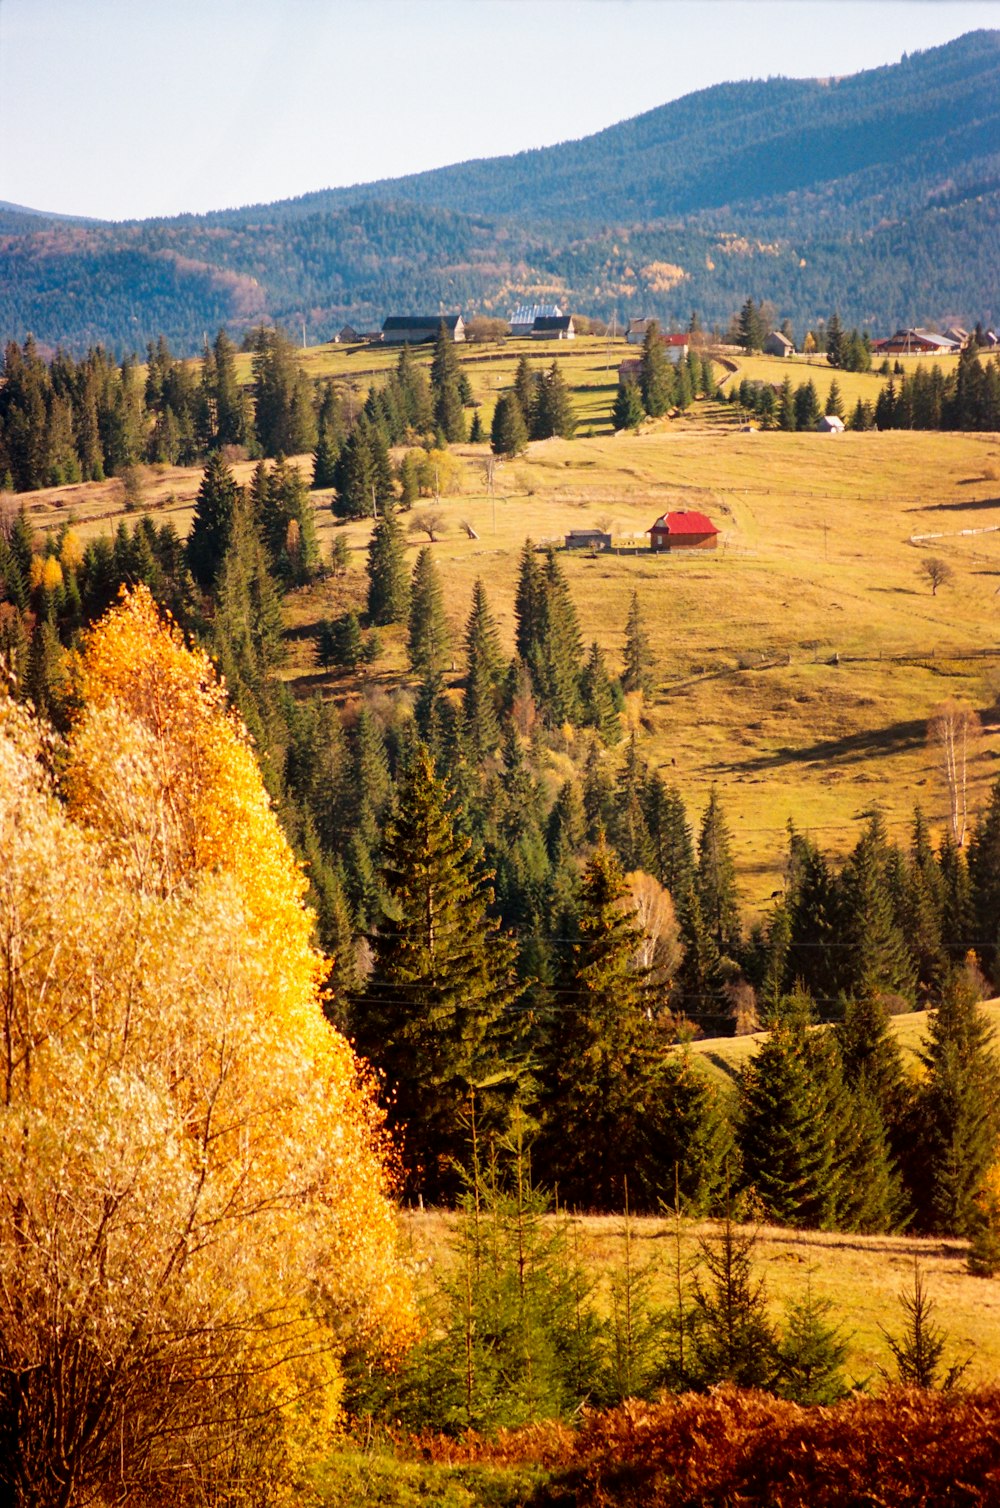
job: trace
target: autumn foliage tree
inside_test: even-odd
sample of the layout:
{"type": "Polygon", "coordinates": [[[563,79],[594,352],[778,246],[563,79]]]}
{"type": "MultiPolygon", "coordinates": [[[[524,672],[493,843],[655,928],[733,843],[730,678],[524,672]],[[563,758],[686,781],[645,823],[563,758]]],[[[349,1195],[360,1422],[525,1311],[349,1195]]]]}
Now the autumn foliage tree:
{"type": "Polygon", "coordinates": [[[76,719],[64,747],[10,699],[0,703],[0,1189],[0,1498],[36,1508],[87,1501],[212,1501],[279,1502],[305,1433],[337,1417],[340,1354],[350,1336],[384,1347],[396,1343],[409,1320],[405,1290],[397,1279],[378,1119],[347,1043],[326,1023],[320,1005],[321,968],[303,899],[306,882],[278,828],[246,737],[206,656],[188,650],[142,588],[111,612],[90,636],[79,663],[76,719]]]}

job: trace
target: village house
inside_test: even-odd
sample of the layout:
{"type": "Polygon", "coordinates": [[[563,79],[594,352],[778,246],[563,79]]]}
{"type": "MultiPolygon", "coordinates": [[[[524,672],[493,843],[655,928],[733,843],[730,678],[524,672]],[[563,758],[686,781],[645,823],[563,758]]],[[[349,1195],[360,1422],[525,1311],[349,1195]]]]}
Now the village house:
{"type": "MultiPolygon", "coordinates": [[[[669,358],[676,364],[686,359],[690,348],[690,334],[682,332],[667,334],[661,331],[660,339],[669,358]]],[[[629,319],[628,330],[626,336],[627,343],[643,345],[648,327],[653,322],[652,318],[629,319]]]]}
{"type": "Polygon", "coordinates": [[[440,328],[443,324],[454,342],[465,342],[465,323],[461,314],[453,315],[417,316],[391,316],[385,319],[380,333],[385,344],[408,344],[413,345],[434,342],[440,328]]]}
{"type": "Polygon", "coordinates": [[[573,529],[565,537],[565,547],[568,550],[576,549],[611,550],[612,536],[596,528],[591,529],[573,529]]]}
{"type": "Polygon", "coordinates": [[[773,331],[764,340],[762,349],[764,354],[780,357],[788,357],[794,354],[794,346],[791,340],[780,331],[773,331]]]}
{"type": "Polygon", "coordinates": [[[570,340],[575,338],[575,331],[572,316],[563,315],[559,316],[539,316],[532,325],[531,336],[536,339],[559,340],[570,340]]]}
{"type": "Polygon", "coordinates": [[[898,329],[892,336],[872,342],[872,354],[883,356],[917,354],[951,354],[960,350],[960,345],[950,338],[920,328],[898,329]]]}
{"type": "Polygon", "coordinates": [[[683,548],[716,549],[719,531],[707,516],[694,510],[680,510],[662,515],[646,532],[650,534],[650,549],[654,552],[670,551],[683,548]]]}
{"type": "Polygon", "coordinates": [[[509,319],[511,336],[531,336],[535,323],[539,318],[561,318],[563,312],[557,304],[532,304],[520,306],[511,312],[509,319]]]}

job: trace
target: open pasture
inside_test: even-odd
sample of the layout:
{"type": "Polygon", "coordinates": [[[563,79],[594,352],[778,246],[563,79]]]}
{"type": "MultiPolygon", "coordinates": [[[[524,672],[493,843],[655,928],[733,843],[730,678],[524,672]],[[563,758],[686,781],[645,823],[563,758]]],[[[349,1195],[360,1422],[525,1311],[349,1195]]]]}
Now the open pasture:
{"type": "MultiPolygon", "coordinates": [[[[696,820],[712,784],[722,787],[747,905],[760,908],[779,885],[789,819],[834,853],[848,850],[872,804],[881,804],[894,837],[904,836],[916,800],[936,825],[946,816],[945,789],[925,733],[930,713],[947,697],[963,697],[978,709],[987,731],[971,762],[973,798],[980,799],[999,770],[994,712],[999,687],[1000,437],[902,432],[839,435],[740,433],[726,406],[700,399],[684,416],[652,422],[639,434],[587,433],[611,404],[617,361],[637,348],[586,338],[570,343],[509,342],[499,348],[468,345],[460,351],[488,423],[491,397],[509,382],[522,349],[540,366],[556,357],[573,389],[581,421],[576,440],[533,442],[525,456],[497,467],[491,497],[486,477],[487,447],[460,446],[461,494],[419,504],[403,524],[415,527],[431,508],[445,521],[434,547],[458,646],[473,582],[482,575],[507,646],[512,646],[517,557],[524,538],[560,543],[569,529],[601,523],[628,553],[561,555],[587,642],[596,639],[617,667],[630,595],[637,591],[656,660],[657,694],[641,712],[644,756],[682,791],[696,820]],[[651,557],[644,533],[661,512],[687,507],[706,511],[722,531],[718,551],[651,557]],[[933,596],[920,568],[930,554],[948,562],[954,577],[933,596]]],[[[303,692],[315,688],[343,698],[365,688],[315,667],[311,634],[318,620],[362,603],[369,519],[337,525],[322,492],[315,495],[321,545],[328,552],[336,528],[349,542],[353,566],[344,579],[327,579],[289,599],[289,676],[303,692]]],[[[83,538],[118,525],[123,489],[115,480],[24,495],[23,501],[38,529],[52,528],[71,515],[83,538]]],[[[186,533],[200,477],[199,468],[147,468],[143,506],[186,533]]],[[[358,372],[359,397],[369,385],[365,361],[382,371],[397,359],[392,349],[326,346],[306,350],[301,359],[313,376],[358,372]]],[[[392,628],[383,634],[384,656],[367,676],[367,690],[394,685],[406,674],[404,632],[392,628]]],[[[831,377],[824,364],[753,358],[738,365],[750,375],[831,377]]],[[[552,756],[554,783],[566,773],[558,749],[552,756]]],[[[253,463],[237,462],[234,473],[246,482],[253,463]]],[[[427,537],[412,535],[413,556],[427,537]]]]}

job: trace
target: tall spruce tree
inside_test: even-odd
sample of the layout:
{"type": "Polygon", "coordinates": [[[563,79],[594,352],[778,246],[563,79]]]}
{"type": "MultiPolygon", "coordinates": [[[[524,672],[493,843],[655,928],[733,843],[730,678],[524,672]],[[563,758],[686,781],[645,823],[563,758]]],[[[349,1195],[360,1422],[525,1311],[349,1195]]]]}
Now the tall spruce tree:
{"type": "Polygon", "coordinates": [[[368,581],[367,610],[370,622],[380,626],[405,621],[409,613],[411,589],[405,554],[405,544],[395,509],[389,506],[374,527],[368,549],[368,581]]]}
{"type": "Polygon", "coordinates": [[[561,1202],[581,1208],[611,1210],[623,1207],[627,1177],[630,1197],[638,1208],[654,1209],[664,1170],[654,1167],[647,1109],[654,1058],[654,1034],[647,1015],[645,978],[634,962],[639,933],[623,901],[626,893],[622,871],[610,850],[602,845],[595,850],[583,874],[577,941],[555,996],[541,1070],[542,1127],[535,1157],[549,1184],[558,1184],[561,1202]]]}
{"type": "Polygon", "coordinates": [[[463,715],[466,732],[475,758],[480,761],[496,751],[500,743],[500,729],[498,709],[503,667],[497,628],[489,608],[482,580],[477,578],[473,591],[472,603],[465,633],[466,677],[463,695],[463,715]]]}
{"type": "Polygon", "coordinates": [[[503,1121],[504,1090],[514,1081],[515,1069],[502,1061],[501,1040],[505,1019],[517,997],[512,946],[489,915],[492,898],[488,877],[477,869],[470,838],[464,837],[446,784],[437,777],[428,748],[418,742],[409,754],[399,786],[397,812],[386,833],[381,878],[388,898],[382,918],[371,939],[372,970],[352,1017],[357,1048],[384,1076],[387,1125],[401,1145],[407,1195],[434,1202],[453,1198],[461,1185],[457,1169],[466,1159],[469,1141],[464,1122],[470,1091],[475,1090],[487,1127],[503,1121]]]}
{"type": "MultiPolygon", "coordinates": [[[[577,616],[568,585],[554,551],[550,548],[547,553],[545,566],[540,576],[541,596],[537,635],[529,651],[528,662],[539,704],[548,720],[555,724],[580,725],[583,709],[580,685],[582,669],[582,643],[577,616]]],[[[517,628],[520,636],[520,614],[517,628]]]]}
{"type": "Polygon", "coordinates": [[[696,882],[703,920],[720,954],[733,957],[738,954],[741,942],[741,929],[735,867],[731,849],[731,839],[717,790],[713,787],[703,816],[699,834],[696,882]]]}
{"type": "Polygon", "coordinates": [[[849,995],[860,996],[897,993],[912,998],[914,987],[914,968],[907,942],[898,925],[888,878],[890,851],[881,814],[874,811],[842,871],[838,888],[841,925],[842,961],[839,979],[841,989],[849,995]]]}
{"type": "Polygon", "coordinates": [[[622,689],[627,692],[641,691],[648,696],[652,690],[652,659],[648,637],[645,631],[637,592],[633,590],[625,630],[624,665],[621,679],[622,689]]]}
{"type": "Polygon", "coordinates": [[[444,608],[443,590],[431,546],[425,546],[418,555],[412,576],[408,628],[408,652],[411,668],[422,681],[439,689],[451,657],[451,635],[444,608]]]}
{"type": "Polygon", "coordinates": [[[501,396],[494,411],[491,428],[491,447],[495,455],[510,459],[522,453],[528,446],[529,430],[516,393],[512,392],[501,396]]]}
{"type": "Polygon", "coordinates": [[[584,725],[595,728],[604,743],[611,748],[622,739],[621,719],[615,704],[614,696],[603,655],[598,644],[594,640],[582,674],[580,683],[584,725]]]}
{"type": "Polygon", "coordinates": [[[787,1011],[774,1025],[769,1038],[761,1043],[744,1072],[740,1088],[738,1135],[745,1183],[753,1189],[770,1218],[782,1224],[815,1228],[834,1228],[838,1223],[845,1195],[838,1155],[837,1137],[843,1128],[842,1087],[820,1037],[809,1031],[808,1019],[802,1008],[787,1011]]]}
{"type": "Polygon", "coordinates": [[[977,989],[968,969],[957,968],[945,983],[938,1008],[931,1013],[927,1045],[921,1054],[925,1074],[918,1093],[915,1120],[920,1140],[919,1183],[911,1189],[921,1229],[961,1236],[971,1235],[976,1225],[985,1178],[996,1157],[1000,1124],[1000,1075],[994,1055],[994,1033],[979,1006],[977,989]]]}
{"type": "Polygon", "coordinates": [[[193,522],[187,543],[187,562],[195,581],[207,591],[214,585],[229,545],[234,511],[239,489],[233,475],[219,454],[213,454],[205,467],[196,500],[193,522]]]}
{"type": "Polygon", "coordinates": [[[984,968],[995,984],[1000,976],[998,965],[998,948],[1000,944],[1000,778],[993,784],[987,806],[973,833],[969,848],[968,867],[975,932],[975,947],[984,968]]]}
{"type": "Polygon", "coordinates": [[[643,403],[646,413],[655,418],[664,415],[673,403],[675,383],[673,370],[665,350],[658,322],[651,319],[647,325],[643,342],[640,372],[640,385],[643,403]]]}

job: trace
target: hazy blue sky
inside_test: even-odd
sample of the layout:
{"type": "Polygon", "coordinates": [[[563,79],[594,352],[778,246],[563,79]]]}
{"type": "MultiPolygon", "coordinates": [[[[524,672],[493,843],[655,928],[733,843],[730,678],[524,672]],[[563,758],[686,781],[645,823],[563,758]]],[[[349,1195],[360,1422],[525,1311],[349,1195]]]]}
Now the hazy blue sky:
{"type": "Polygon", "coordinates": [[[0,0],[0,199],[57,212],[120,218],[205,210],[268,200],[577,137],[714,82],[751,77],[845,74],[899,59],[900,53],[933,46],[976,28],[1000,26],[999,0],[0,0]]]}

